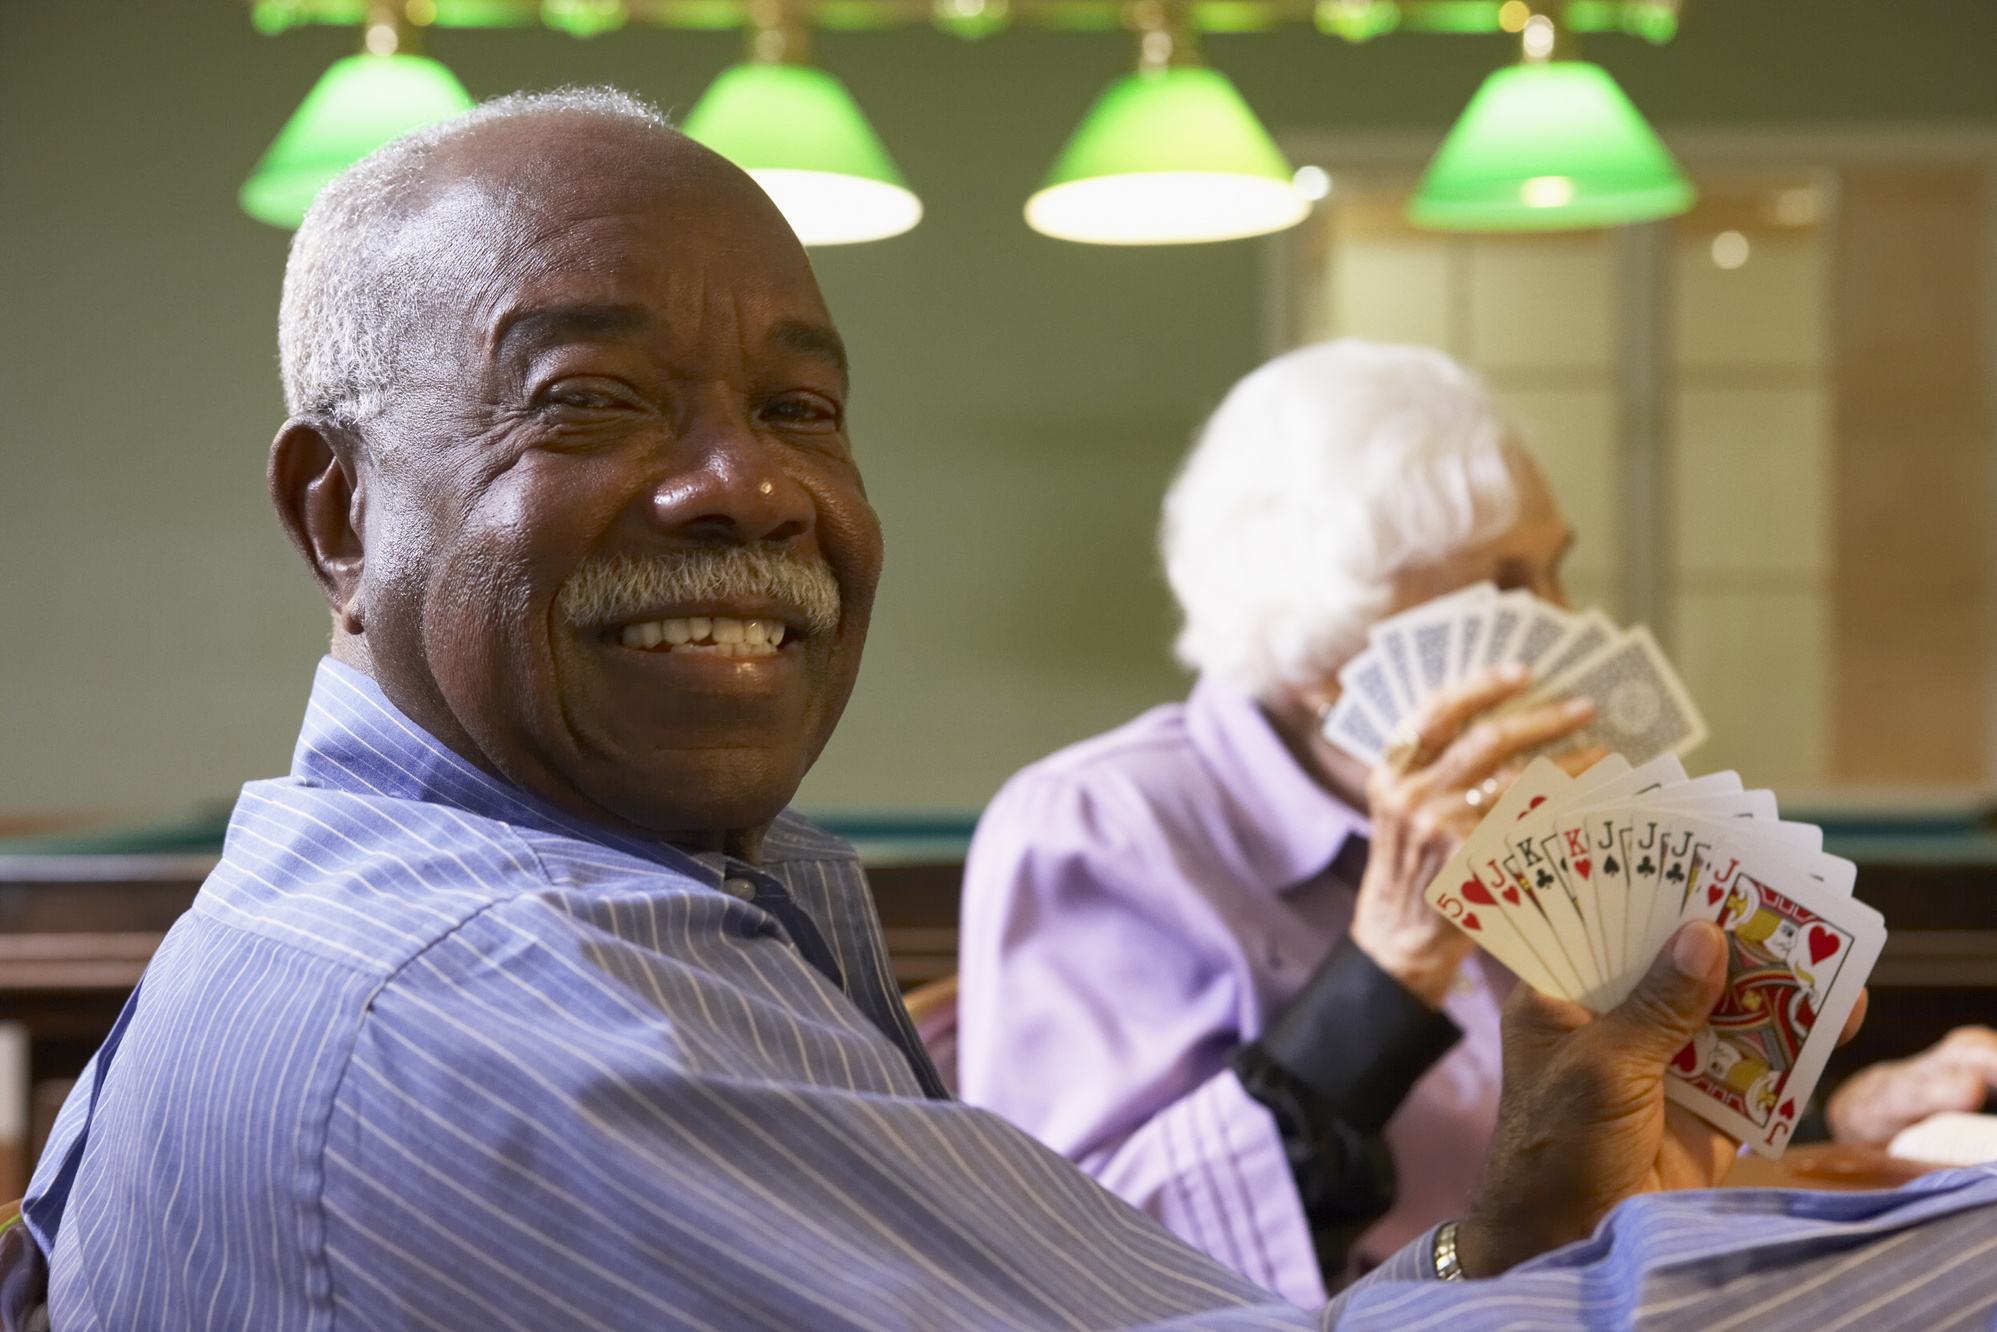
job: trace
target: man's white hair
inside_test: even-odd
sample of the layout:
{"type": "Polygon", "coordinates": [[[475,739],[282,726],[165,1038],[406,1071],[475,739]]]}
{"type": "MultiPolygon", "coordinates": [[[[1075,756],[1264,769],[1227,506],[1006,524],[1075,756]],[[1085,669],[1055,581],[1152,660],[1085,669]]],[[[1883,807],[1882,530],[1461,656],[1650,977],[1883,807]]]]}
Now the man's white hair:
{"type": "Polygon", "coordinates": [[[619,90],[600,87],[507,96],[392,140],[333,179],[317,196],[291,243],[280,310],[279,351],[288,413],[320,416],[351,427],[363,425],[384,410],[399,372],[406,375],[411,342],[430,333],[421,324],[441,285],[450,281],[451,247],[438,245],[433,233],[403,226],[424,185],[426,168],[439,151],[498,122],[551,115],[585,115],[676,135],[659,111],[619,90]]]}
{"type": "Polygon", "coordinates": [[[1259,699],[1320,684],[1363,646],[1366,630],[1391,604],[1393,579],[1400,571],[1435,563],[1499,535],[1517,519],[1519,469],[1531,466],[1512,439],[1489,390],[1473,373],[1432,349],[1342,340],[1305,347],[1272,360],[1237,383],[1210,419],[1166,496],[1161,542],[1166,572],[1186,619],[1174,647],[1181,662],[1259,699]]]}

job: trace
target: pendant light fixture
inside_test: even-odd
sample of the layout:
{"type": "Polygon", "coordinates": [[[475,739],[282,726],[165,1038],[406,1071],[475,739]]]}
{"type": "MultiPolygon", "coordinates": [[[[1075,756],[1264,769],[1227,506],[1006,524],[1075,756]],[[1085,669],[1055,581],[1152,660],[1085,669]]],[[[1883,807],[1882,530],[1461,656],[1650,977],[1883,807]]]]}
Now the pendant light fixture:
{"type": "Polygon", "coordinates": [[[1282,230],[1304,219],[1311,206],[1294,188],[1291,166],[1226,76],[1202,64],[1182,6],[1174,0],[1136,0],[1129,10],[1140,34],[1138,70],[1120,77],[1099,98],[1058,157],[1043,187],[1026,202],[1026,221],[1038,232],[1061,239],[1101,244],[1146,245],[1228,240],[1282,230]]]}
{"type": "Polygon", "coordinates": [[[769,194],[804,245],[831,245],[884,239],[911,230],[922,218],[922,208],[846,88],[832,75],[809,63],[809,32],[792,7],[775,0],[757,0],[751,6],[748,60],[722,71],[684,121],[683,132],[740,165],[769,194]]]}
{"type": "Polygon", "coordinates": [[[457,78],[443,64],[417,53],[415,30],[408,24],[400,5],[374,0],[363,26],[363,52],[337,61],[324,74],[279,133],[238,193],[241,205],[250,216],[278,227],[297,228],[320,189],[333,177],[386,142],[410,130],[470,109],[474,102],[457,78]]]}
{"type": "Polygon", "coordinates": [[[1697,195],[1665,145],[1605,69],[1561,49],[1572,40],[1545,14],[1533,14],[1522,29],[1523,61],[1491,74],[1471,100],[1431,162],[1408,206],[1408,218],[1415,226],[1459,231],[1530,231],[1586,228],[1656,220],[1690,209],[1697,195]]]}

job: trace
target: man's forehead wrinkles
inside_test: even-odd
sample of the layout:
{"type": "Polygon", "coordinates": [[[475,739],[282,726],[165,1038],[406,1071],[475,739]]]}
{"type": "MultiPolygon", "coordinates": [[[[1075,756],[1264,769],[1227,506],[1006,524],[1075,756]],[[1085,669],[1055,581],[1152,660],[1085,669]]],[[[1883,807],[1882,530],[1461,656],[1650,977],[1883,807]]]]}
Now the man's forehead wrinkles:
{"type": "Polygon", "coordinates": [[[704,273],[697,276],[703,332],[711,326],[708,321],[725,322],[735,346],[746,355],[767,351],[817,358],[831,365],[844,385],[848,379],[847,355],[841,338],[828,321],[804,315],[771,315],[764,289],[735,283],[721,283],[717,292],[713,277],[704,273]]]}
{"type": "Polygon", "coordinates": [[[706,247],[697,228],[682,249],[675,228],[659,228],[656,217],[633,217],[616,208],[590,210],[586,216],[545,208],[515,211],[482,255],[495,269],[483,315],[485,355],[510,360],[536,349],[574,343],[665,340],[676,352],[735,361],[772,355],[811,358],[835,372],[844,388],[848,376],[846,351],[818,300],[802,298],[767,267],[768,256],[758,253],[747,261],[730,247],[706,247]]]}
{"type": "Polygon", "coordinates": [[[842,379],[847,378],[849,372],[847,355],[841,338],[831,326],[794,319],[784,319],[772,331],[768,340],[776,349],[807,355],[819,356],[831,362],[837,369],[842,379]]]}

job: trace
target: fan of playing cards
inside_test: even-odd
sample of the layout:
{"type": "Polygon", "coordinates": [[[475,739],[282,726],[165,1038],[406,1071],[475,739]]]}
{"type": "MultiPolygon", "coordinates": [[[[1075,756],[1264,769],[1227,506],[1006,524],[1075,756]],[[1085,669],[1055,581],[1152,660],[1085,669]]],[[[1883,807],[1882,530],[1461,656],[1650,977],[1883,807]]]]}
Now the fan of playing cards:
{"type": "Polygon", "coordinates": [[[1373,626],[1369,645],[1339,672],[1342,693],[1323,724],[1326,738],[1370,765],[1378,764],[1397,724],[1431,693],[1479,670],[1514,662],[1531,670],[1534,683],[1512,708],[1580,697],[1596,703],[1595,716],[1585,728],[1561,742],[1564,748],[1600,744],[1639,763],[1663,754],[1684,754],[1707,738],[1705,723],[1649,632],[1643,628],[1620,630],[1598,610],[1575,615],[1520,591],[1501,593],[1486,582],[1428,602],[1373,626]]]}
{"type": "Polygon", "coordinates": [[[1690,779],[1670,755],[1636,766],[1613,754],[1576,778],[1540,757],[1517,778],[1425,892],[1426,900],[1529,984],[1601,1013],[1625,999],[1681,924],[1698,918],[1718,923],[1729,945],[1727,985],[1711,1018],[1668,1069],[1666,1095],[1765,1156],[1781,1155],[1886,939],[1881,915],[1852,897],[1855,867],[1822,851],[1820,828],[1780,819],[1771,792],[1746,789],[1731,771],[1690,779]]]}

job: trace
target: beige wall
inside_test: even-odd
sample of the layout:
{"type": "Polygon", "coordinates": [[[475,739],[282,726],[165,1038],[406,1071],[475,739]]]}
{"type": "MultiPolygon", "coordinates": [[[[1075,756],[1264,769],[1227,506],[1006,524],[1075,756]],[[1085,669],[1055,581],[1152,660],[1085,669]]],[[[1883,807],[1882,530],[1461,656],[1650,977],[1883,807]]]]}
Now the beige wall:
{"type": "Polygon", "coordinates": [[[1965,170],[1911,168],[1849,172],[1841,183],[1839,257],[1832,284],[1839,332],[1835,499],[1838,529],[1836,649],[1839,723],[1834,761],[1840,779],[1874,786],[1903,781],[1975,785],[1989,778],[1991,480],[1989,412],[1982,388],[1987,379],[1987,257],[1991,245],[1984,174],[1965,170]]]}
{"type": "MultiPolygon", "coordinates": [[[[262,501],[261,453],[279,418],[271,332],[285,239],[235,211],[234,186],[311,81],[352,39],[328,30],[258,38],[234,0],[23,0],[0,14],[0,511],[0,814],[34,810],[176,811],[284,767],[325,621],[262,501]]],[[[974,808],[1016,766],[1184,689],[1165,653],[1171,615],[1151,557],[1152,516],[1165,479],[1200,416],[1260,355],[1257,244],[1142,251],[1067,246],[1026,232],[1017,209],[1076,117],[1128,56],[1121,38],[1015,34],[977,45],[917,32],[827,37],[823,57],[851,82],[926,201],[929,219],[905,239],[821,255],[820,274],[857,356],[856,437],[890,537],[891,567],[860,693],[804,799],[818,808],[974,808]]],[[[1902,0],[1886,24],[1861,0],[1730,0],[1693,6],[1681,40],[1660,51],[1606,38],[1595,49],[1655,117],[1670,124],[1997,119],[1997,9],[1975,0],[1902,0]]],[[[1496,40],[1400,36],[1360,50],[1297,31],[1212,41],[1210,51],[1278,130],[1440,129],[1505,50],[1496,40]]],[[[736,49],[732,35],[623,32],[584,43],[540,30],[440,34],[435,46],[477,93],[605,79],[682,109],[736,49]]]]}

